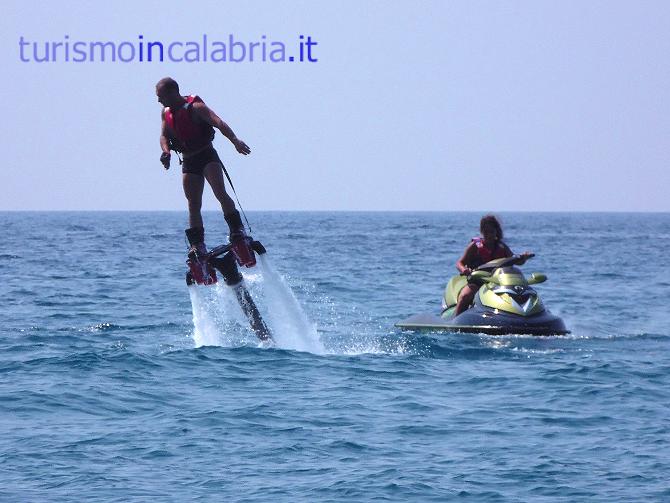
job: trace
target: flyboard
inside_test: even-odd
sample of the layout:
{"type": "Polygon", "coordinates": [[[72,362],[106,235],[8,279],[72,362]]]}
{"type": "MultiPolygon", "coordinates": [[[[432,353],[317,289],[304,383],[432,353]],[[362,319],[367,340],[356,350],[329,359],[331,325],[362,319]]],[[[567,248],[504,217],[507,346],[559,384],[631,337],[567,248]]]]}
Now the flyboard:
{"type": "Polygon", "coordinates": [[[220,245],[210,250],[205,254],[198,254],[194,251],[189,252],[186,263],[189,269],[186,275],[186,284],[190,287],[196,284],[201,285],[214,285],[218,283],[216,270],[222,275],[225,284],[233,289],[242,310],[249,320],[252,329],[261,341],[273,341],[271,333],[261,316],[259,311],[251,295],[245,286],[243,277],[239,270],[237,265],[249,268],[256,266],[255,252],[260,255],[267,253],[265,247],[258,241],[253,240],[250,236],[243,236],[226,245],[220,245]]]}

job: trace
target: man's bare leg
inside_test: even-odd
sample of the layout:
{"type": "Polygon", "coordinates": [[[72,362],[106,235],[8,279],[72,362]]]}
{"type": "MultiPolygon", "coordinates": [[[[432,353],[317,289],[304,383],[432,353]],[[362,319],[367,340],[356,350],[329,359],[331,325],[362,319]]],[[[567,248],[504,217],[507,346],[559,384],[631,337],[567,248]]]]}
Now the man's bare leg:
{"type": "Polygon", "coordinates": [[[206,253],[206,248],[204,242],[204,228],[201,213],[202,197],[204,186],[204,177],[193,173],[183,173],[183,189],[188,202],[189,220],[189,229],[186,230],[186,235],[192,250],[196,251],[196,254],[202,254],[206,253]]]}
{"type": "Polygon", "coordinates": [[[232,199],[226,192],[222,167],[219,162],[210,162],[205,167],[203,173],[215,196],[220,203],[224,214],[228,214],[232,213],[236,210],[234,201],[232,199]]]}
{"type": "Polygon", "coordinates": [[[204,180],[203,176],[191,173],[183,173],[183,187],[185,196],[188,202],[189,220],[189,227],[203,227],[203,223],[201,214],[202,198],[204,187],[204,180]]]}
{"type": "Polygon", "coordinates": [[[224,214],[224,217],[229,226],[232,240],[233,235],[239,234],[244,228],[239,214],[231,197],[226,193],[222,167],[219,162],[212,162],[207,164],[204,170],[204,175],[212,189],[215,196],[220,203],[224,214]]]}

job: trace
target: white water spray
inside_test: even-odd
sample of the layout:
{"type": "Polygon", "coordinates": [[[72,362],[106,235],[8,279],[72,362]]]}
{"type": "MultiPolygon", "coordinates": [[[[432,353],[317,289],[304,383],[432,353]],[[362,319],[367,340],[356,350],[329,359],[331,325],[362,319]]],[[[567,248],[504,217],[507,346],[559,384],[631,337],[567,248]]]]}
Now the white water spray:
{"type": "MultiPolygon", "coordinates": [[[[320,354],[325,352],[315,326],[308,318],[284,278],[274,269],[265,255],[261,255],[257,272],[252,274],[246,273],[244,284],[251,294],[274,339],[276,347],[320,354]]],[[[243,314],[232,289],[221,283],[214,286],[205,287],[194,285],[188,288],[192,305],[194,329],[193,336],[196,347],[207,345],[219,345],[230,346],[247,344],[251,341],[257,342],[256,336],[249,326],[249,322],[243,314]]]]}
{"type": "Polygon", "coordinates": [[[207,303],[199,290],[194,284],[188,288],[192,306],[193,320],[194,328],[193,337],[196,347],[212,345],[218,345],[218,333],[216,325],[209,312],[207,303]]]}
{"type": "Polygon", "coordinates": [[[267,314],[263,315],[267,317],[270,328],[278,346],[284,348],[310,352],[318,354],[323,354],[325,350],[319,338],[316,327],[307,317],[292,291],[286,282],[272,266],[266,255],[259,255],[259,262],[263,278],[263,284],[267,314]]]}

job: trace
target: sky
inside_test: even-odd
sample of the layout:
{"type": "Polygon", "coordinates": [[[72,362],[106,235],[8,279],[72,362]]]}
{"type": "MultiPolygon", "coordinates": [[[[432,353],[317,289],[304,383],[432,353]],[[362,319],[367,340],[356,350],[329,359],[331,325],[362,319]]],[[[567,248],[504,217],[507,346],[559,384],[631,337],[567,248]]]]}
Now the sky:
{"type": "MultiPolygon", "coordinates": [[[[0,122],[4,170],[0,190],[0,210],[186,210],[178,164],[166,172],[159,162],[160,107],[155,97],[155,83],[166,75],[177,79],[183,94],[199,94],[253,150],[250,156],[240,156],[221,134],[214,142],[231,175],[245,210],[616,211],[670,211],[670,64],[670,1],[436,1],[235,1],[33,2],[5,0],[0,30],[5,120],[0,122]],[[55,42],[131,41],[201,41],[204,33],[211,41],[280,42],[294,55],[300,35],[311,37],[313,62],[224,62],[118,61],[21,61],[20,40],[43,44],[55,42]]],[[[219,207],[209,190],[202,201],[205,210],[219,207]]]]}

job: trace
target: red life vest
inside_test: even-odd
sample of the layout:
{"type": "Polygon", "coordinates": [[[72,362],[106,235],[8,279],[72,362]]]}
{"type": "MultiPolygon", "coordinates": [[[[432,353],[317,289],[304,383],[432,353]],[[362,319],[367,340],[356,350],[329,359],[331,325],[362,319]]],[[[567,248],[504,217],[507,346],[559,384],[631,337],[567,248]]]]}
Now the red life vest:
{"type": "Polygon", "coordinates": [[[477,248],[477,250],[481,263],[474,266],[477,267],[490,261],[495,259],[507,257],[507,250],[502,241],[496,242],[496,246],[494,250],[490,250],[484,243],[483,239],[479,237],[474,237],[476,238],[472,238],[472,242],[474,242],[477,248]]]}
{"type": "Polygon", "coordinates": [[[164,108],[164,116],[171,142],[171,148],[179,152],[190,152],[198,150],[212,142],[215,134],[214,128],[210,125],[204,122],[196,122],[192,116],[192,107],[194,102],[204,102],[199,96],[194,95],[190,95],[183,98],[187,101],[175,113],[168,107],[164,108]]]}

